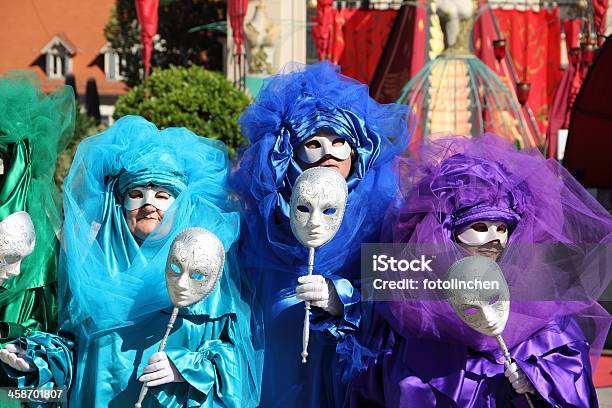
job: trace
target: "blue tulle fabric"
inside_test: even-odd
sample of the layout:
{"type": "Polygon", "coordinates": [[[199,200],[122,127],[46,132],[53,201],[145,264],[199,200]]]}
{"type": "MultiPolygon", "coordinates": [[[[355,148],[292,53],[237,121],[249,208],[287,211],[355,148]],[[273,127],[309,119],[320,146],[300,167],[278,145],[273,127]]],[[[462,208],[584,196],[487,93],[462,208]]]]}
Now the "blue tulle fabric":
{"type": "MultiPolygon", "coordinates": [[[[351,354],[355,351],[347,344],[360,323],[359,299],[359,253],[361,242],[377,242],[381,222],[386,209],[396,190],[396,178],[391,170],[392,159],[404,150],[411,134],[408,106],[394,104],[380,105],[368,96],[368,87],[338,73],[338,67],[326,62],[290,69],[269,79],[255,101],[240,118],[240,125],[251,144],[244,152],[230,181],[241,194],[246,214],[241,242],[243,264],[256,282],[266,321],[266,361],[263,403],[266,407],[290,402],[300,405],[335,403],[325,397],[326,391],[310,384],[316,380],[303,380],[310,376],[329,381],[333,377],[313,360],[322,359],[328,366],[335,353],[351,354]],[[297,278],[306,274],[308,252],[294,237],[290,227],[289,208],[291,189],[302,170],[294,157],[294,151],[303,141],[323,130],[329,131],[346,139],[357,154],[353,160],[353,168],[348,178],[349,195],[343,222],[335,238],[316,252],[313,273],[323,275],[332,281],[344,306],[344,316],[336,319],[314,307],[312,327],[334,339],[326,347],[331,353],[317,349],[324,340],[311,336],[309,353],[312,357],[307,365],[300,364],[301,332],[304,311],[303,304],[295,296],[297,278]],[[277,349],[272,348],[277,336],[283,336],[288,346],[277,349]],[[286,394],[292,394],[285,400],[281,399],[286,394]]],[[[326,392],[341,382],[337,377],[326,392]]]]}
{"type": "Polygon", "coordinates": [[[246,405],[255,405],[258,398],[258,385],[263,356],[255,349],[262,322],[252,312],[248,293],[249,285],[241,276],[236,260],[235,250],[240,230],[240,217],[234,197],[226,187],[229,165],[226,148],[222,142],[200,137],[183,128],[170,128],[160,131],[151,123],[140,117],[126,116],[103,133],[85,140],[79,146],[69,174],[64,182],[65,223],[63,240],[61,289],[63,329],[76,334],[80,348],[107,332],[141,324],[143,320],[172,306],[165,284],[165,266],[172,239],[187,227],[203,227],[217,235],[226,250],[226,263],[220,282],[207,299],[181,310],[180,315],[201,316],[206,320],[231,318],[236,324],[232,337],[244,358],[233,362],[250,366],[235,381],[234,387],[247,386],[240,392],[246,405]],[[131,186],[153,184],[168,187],[177,198],[166,212],[162,222],[143,242],[138,242],[129,231],[122,206],[124,194],[131,186]]]}

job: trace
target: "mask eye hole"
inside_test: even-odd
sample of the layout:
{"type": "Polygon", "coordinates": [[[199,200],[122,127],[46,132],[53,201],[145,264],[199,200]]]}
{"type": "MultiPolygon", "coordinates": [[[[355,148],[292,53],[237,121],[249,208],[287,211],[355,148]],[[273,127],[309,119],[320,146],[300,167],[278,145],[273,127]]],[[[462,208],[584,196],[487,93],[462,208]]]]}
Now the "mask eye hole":
{"type": "Polygon", "coordinates": [[[15,255],[13,254],[14,255],[9,255],[5,257],[5,262],[8,264],[13,264],[17,262],[21,259],[19,255],[15,255]]]}
{"type": "Polygon", "coordinates": [[[305,147],[308,149],[316,149],[321,148],[321,145],[319,141],[315,140],[311,140],[305,143],[305,147]]]}
{"type": "Polygon", "coordinates": [[[477,313],[479,309],[473,306],[464,306],[463,309],[463,313],[466,315],[473,315],[477,313]]]}
{"type": "Polygon", "coordinates": [[[200,281],[204,280],[205,276],[204,274],[200,273],[192,273],[190,278],[200,281]]]}
{"type": "Polygon", "coordinates": [[[480,222],[472,225],[471,228],[472,229],[478,232],[487,232],[488,230],[487,224],[480,222]]]}
{"type": "Polygon", "coordinates": [[[336,213],[336,208],[331,207],[326,209],[322,212],[326,215],[332,215],[336,213]]]}
{"type": "Polygon", "coordinates": [[[170,199],[171,197],[169,193],[164,191],[158,191],[155,196],[157,199],[161,199],[166,200],[170,199]]]}
{"type": "Polygon", "coordinates": [[[129,192],[128,195],[130,198],[135,199],[143,198],[143,193],[139,190],[134,189],[129,192]]]}
{"type": "Polygon", "coordinates": [[[298,207],[297,205],[297,210],[304,213],[308,213],[310,212],[308,208],[309,207],[307,207],[303,205],[299,205],[298,207]]]}
{"type": "Polygon", "coordinates": [[[491,305],[495,305],[499,300],[499,295],[494,295],[494,296],[490,298],[488,304],[491,305]]]}
{"type": "Polygon", "coordinates": [[[500,224],[502,225],[497,226],[497,232],[504,233],[507,231],[507,226],[504,224],[500,224]]]}
{"type": "Polygon", "coordinates": [[[171,263],[170,265],[170,269],[174,272],[178,274],[182,273],[181,272],[179,266],[174,263],[171,263]]]}
{"type": "Polygon", "coordinates": [[[332,146],[337,147],[343,146],[344,145],[346,141],[342,138],[337,138],[333,140],[332,145],[332,146]]]}

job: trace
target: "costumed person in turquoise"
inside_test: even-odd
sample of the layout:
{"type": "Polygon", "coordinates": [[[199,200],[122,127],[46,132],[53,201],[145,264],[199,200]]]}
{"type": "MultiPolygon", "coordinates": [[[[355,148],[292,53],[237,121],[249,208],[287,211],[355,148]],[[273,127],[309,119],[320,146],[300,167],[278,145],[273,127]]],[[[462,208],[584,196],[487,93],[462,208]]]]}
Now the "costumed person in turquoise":
{"type": "Polygon", "coordinates": [[[429,260],[429,270],[405,272],[379,269],[374,278],[395,283],[408,276],[419,283],[409,290],[381,290],[377,298],[372,329],[362,331],[364,344],[381,353],[368,369],[352,380],[347,395],[346,407],[528,407],[528,397],[535,407],[598,407],[597,398],[592,379],[593,365],[599,357],[612,320],[609,314],[596,302],[612,279],[608,261],[612,236],[612,216],[555,160],[546,160],[537,149],[520,151],[511,143],[489,133],[476,138],[445,137],[430,141],[419,150],[418,158],[400,158],[397,168],[402,181],[397,206],[391,206],[383,230],[399,247],[401,259],[413,259],[422,256],[429,260]],[[448,286],[443,290],[425,284],[424,279],[444,281],[448,286]],[[500,334],[512,360],[509,364],[496,337],[500,334]],[[453,280],[473,286],[462,289],[453,280]]]}
{"type": "Polygon", "coordinates": [[[240,120],[242,130],[252,143],[244,152],[232,177],[232,184],[241,195],[245,213],[240,257],[243,268],[252,279],[264,312],[266,349],[262,390],[262,406],[328,407],[341,405],[344,399],[346,379],[339,363],[363,360],[353,340],[361,321],[359,280],[361,243],[377,241],[383,216],[396,191],[396,178],[391,170],[392,159],[405,149],[410,135],[408,106],[392,104],[382,106],[369,97],[367,86],[340,74],[337,66],[324,62],[281,73],[269,79],[252,105],[248,107],[240,120]],[[313,276],[307,276],[308,249],[302,246],[292,233],[289,213],[291,192],[297,178],[306,169],[318,166],[334,168],[347,180],[349,194],[342,224],[335,237],[316,252],[313,276]],[[307,364],[301,363],[304,301],[311,301],[311,330],[307,364]]]}
{"type": "MultiPolygon", "coordinates": [[[[227,151],[222,142],[198,136],[183,128],[171,128],[161,131],[141,117],[126,116],[106,131],[81,143],[64,184],[65,218],[60,277],[64,324],[60,336],[45,334],[19,339],[18,344],[26,352],[22,360],[31,365],[31,372],[11,371],[21,386],[48,387],[70,387],[70,406],[109,407],[126,407],[135,405],[143,382],[150,390],[142,403],[144,407],[230,406],[235,407],[255,407],[258,403],[263,350],[257,350],[262,322],[252,311],[248,285],[242,278],[234,255],[240,227],[240,217],[225,183],[229,170],[227,151]],[[166,261],[173,238],[188,227],[202,227],[214,233],[221,241],[226,251],[224,271],[218,285],[205,300],[180,309],[164,351],[157,352],[172,310],[166,284],[166,261]],[[74,347],[67,338],[67,332],[73,334],[74,347]],[[75,350],[72,362],[70,348],[75,350]]],[[[195,273],[192,279],[203,279],[195,273]]]]}
{"type": "MultiPolygon", "coordinates": [[[[55,331],[57,327],[57,271],[59,242],[58,237],[61,226],[61,207],[59,193],[54,181],[54,175],[57,157],[74,133],[75,103],[73,91],[68,86],[61,86],[49,95],[43,93],[37,80],[26,73],[15,72],[0,78],[0,233],[2,237],[0,267],[0,344],[7,349],[0,351],[0,358],[6,358],[14,349],[13,345],[6,345],[16,339],[37,331],[55,331]],[[35,240],[26,252],[16,251],[24,243],[14,241],[17,227],[24,231],[22,222],[9,221],[8,217],[12,215],[11,220],[18,214],[28,213],[35,230],[35,240]],[[21,262],[21,256],[30,252],[21,262]]],[[[15,385],[2,369],[1,386],[15,385]]]]}

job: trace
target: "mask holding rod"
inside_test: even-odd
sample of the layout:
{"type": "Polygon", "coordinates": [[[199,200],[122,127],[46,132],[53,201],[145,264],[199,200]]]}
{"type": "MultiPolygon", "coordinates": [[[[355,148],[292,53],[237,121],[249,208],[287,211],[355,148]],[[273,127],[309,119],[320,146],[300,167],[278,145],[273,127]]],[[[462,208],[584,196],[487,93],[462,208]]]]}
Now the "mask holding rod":
{"type": "MultiPolygon", "coordinates": [[[[510,297],[508,285],[498,264],[492,258],[475,255],[467,257],[455,262],[448,270],[447,280],[459,287],[462,282],[473,283],[478,280],[484,285],[489,284],[492,289],[469,289],[465,288],[448,290],[446,294],[448,301],[460,319],[473,329],[487,336],[495,337],[501,349],[506,360],[504,364],[506,369],[514,364],[502,336],[509,316],[510,306],[510,297]]],[[[534,392],[529,382],[525,387],[524,395],[530,407],[535,408],[529,396],[527,392],[534,392]]],[[[530,382],[526,377],[524,381],[530,382]]]]}
{"type": "MultiPolygon", "coordinates": [[[[168,292],[174,307],[164,336],[157,352],[162,352],[178,315],[179,308],[190,306],[207,298],[215,288],[221,276],[225,261],[225,249],[217,236],[209,231],[202,228],[188,228],[179,233],[172,242],[166,265],[166,283],[168,292]]],[[[148,387],[143,383],[138,401],[134,408],[141,408],[143,400],[148,391],[148,387]]]]}
{"type": "MultiPolygon", "coordinates": [[[[298,177],[292,192],[290,207],[290,222],[292,230],[297,240],[303,245],[309,249],[308,264],[308,276],[313,274],[315,249],[321,247],[332,240],[341,225],[348,196],[348,189],[345,179],[335,170],[323,167],[315,167],[306,170],[298,177]]],[[[310,311],[310,301],[306,301],[303,334],[303,350],[301,354],[303,363],[307,363],[309,337],[310,311]]]]}

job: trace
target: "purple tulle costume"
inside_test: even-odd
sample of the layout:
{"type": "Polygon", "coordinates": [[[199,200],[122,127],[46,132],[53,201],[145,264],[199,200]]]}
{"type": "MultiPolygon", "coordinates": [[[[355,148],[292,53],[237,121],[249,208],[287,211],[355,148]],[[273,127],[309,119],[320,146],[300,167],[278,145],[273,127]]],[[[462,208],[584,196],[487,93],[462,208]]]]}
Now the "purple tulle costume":
{"type": "MultiPolygon", "coordinates": [[[[402,181],[400,197],[386,216],[383,241],[408,243],[406,252],[433,254],[440,279],[452,263],[467,255],[453,238],[458,228],[478,220],[505,221],[510,232],[507,246],[497,260],[510,289],[510,314],[503,335],[511,356],[533,385],[536,394],[529,394],[535,406],[572,407],[594,407],[598,405],[591,376],[610,326],[610,316],[596,301],[610,282],[611,273],[605,261],[611,256],[612,218],[557,162],[545,159],[536,151],[521,151],[494,135],[487,134],[475,139],[451,137],[434,140],[420,150],[417,160],[401,158],[396,168],[402,181]]],[[[380,353],[368,368],[352,381],[347,392],[347,406],[426,407],[528,407],[525,397],[516,393],[504,374],[504,357],[495,339],[478,333],[460,320],[442,294],[416,290],[395,292],[391,301],[374,303],[374,315],[368,335],[361,341],[380,353]]],[[[385,273],[383,278],[394,279],[393,273],[385,273]]]]}

